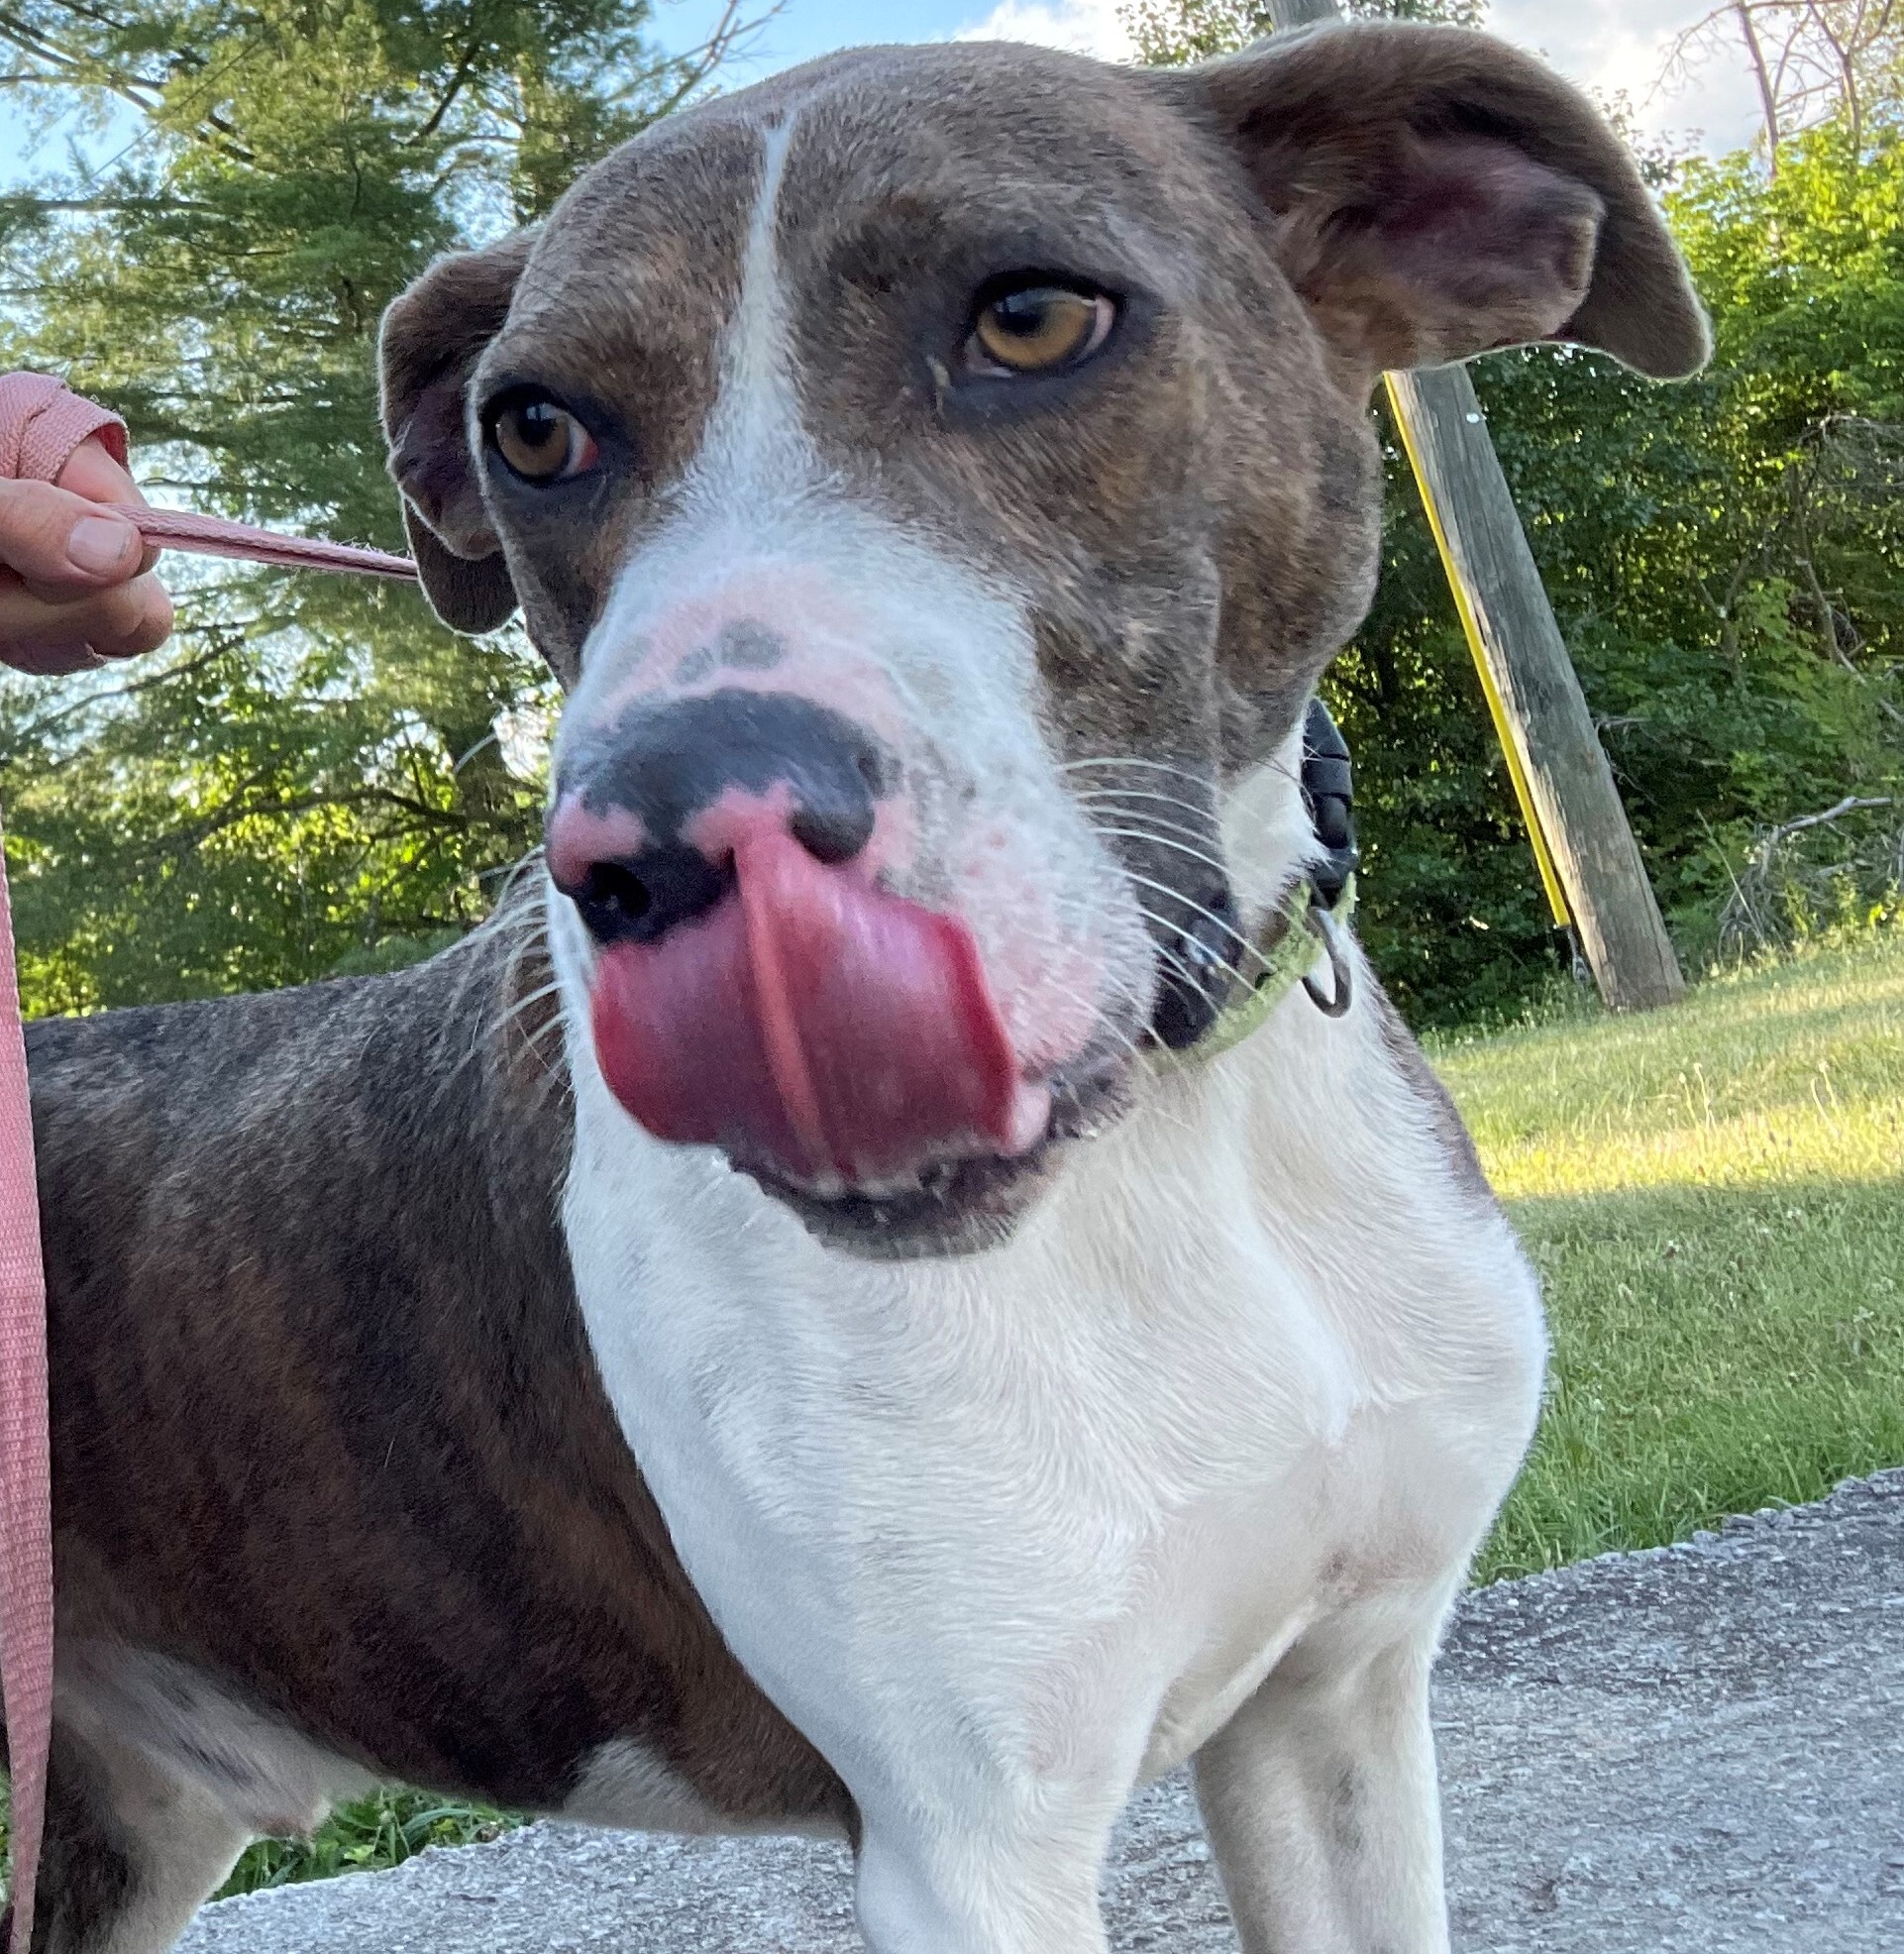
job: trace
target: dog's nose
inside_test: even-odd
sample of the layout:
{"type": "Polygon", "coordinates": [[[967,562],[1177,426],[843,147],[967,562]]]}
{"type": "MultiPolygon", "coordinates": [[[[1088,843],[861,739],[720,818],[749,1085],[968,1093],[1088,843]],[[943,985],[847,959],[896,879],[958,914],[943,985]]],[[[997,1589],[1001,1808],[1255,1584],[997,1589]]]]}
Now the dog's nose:
{"type": "Polygon", "coordinates": [[[598,943],[650,942],[715,907],[733,886],[735,848],[749,836],[768,830],[790,834],[818,862],[835,866],[860,856],[873,835],[879,799],[896,785],[897,766],[885,744],[844,714],[795,694],[733,689],[636,709],[582,746],[562,768],[561,788],[546,833],[549,872],[598,943]]]}

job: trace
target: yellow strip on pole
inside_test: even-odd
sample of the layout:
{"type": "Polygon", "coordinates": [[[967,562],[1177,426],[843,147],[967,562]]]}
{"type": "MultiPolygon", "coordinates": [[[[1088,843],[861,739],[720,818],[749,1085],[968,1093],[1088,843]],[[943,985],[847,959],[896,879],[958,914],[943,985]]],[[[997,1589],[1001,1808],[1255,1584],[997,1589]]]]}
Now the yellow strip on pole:
{"type": "Polygon", "coordinates": [[[1470,650],[1521,811],[1555,924],[1559,927],[1571,927],[1571,913],[1514,742],[1506,710],[1487,662],[1482,636],[1462,579],[1459,575],[1422,462],[1397,396],[1392,376],[1385,378],[1392,415],[1410,463],[1470,650]]]}

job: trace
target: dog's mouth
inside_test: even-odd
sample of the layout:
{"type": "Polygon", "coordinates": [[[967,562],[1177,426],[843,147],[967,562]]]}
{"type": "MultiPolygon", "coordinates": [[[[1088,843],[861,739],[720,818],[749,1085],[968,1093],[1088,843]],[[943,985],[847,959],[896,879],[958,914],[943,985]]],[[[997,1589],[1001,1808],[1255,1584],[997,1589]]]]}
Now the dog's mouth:
{"type": "Polygon", "coordinates": [[[1008,1156],[991,1153],[933,1160],[906,1177],[878,1186],[817,1189],[790,1179],[769,1167],[736,1161],[764,1190],[789,1206],[820,1241],[868,1258],[892,1259],[976,1252],[1004,1240],[1052,1176],[1069,1144],[1097,1138],[1127,1111],[1133,1089],[1125,1052],[1109,1047],[1088,1055],[1046,1081],[1051,1106],[1044,1132],[1028,1148],[1008,1156]]]}
{"type": "Polygon", "coordinates": [[[595,958],[591,989],[593,1043],[604,1081],[625,1110],[657,1139],[715,1147],[829,1236],[846,1230],[860,1246],[967,1235],[972,1218],[1014,1212],[1049,1168],[1055,1147],[1091,1129],[1110,1104],[1114,1065],[1096,1051],[1034,1068],[1017,1055],[968,924],[901,897],[850,866],[823,863],[786,832],[767,832],[735,847],[729,888],[711,908],[648,941],[636,935],[606,943],[595,958]]]}

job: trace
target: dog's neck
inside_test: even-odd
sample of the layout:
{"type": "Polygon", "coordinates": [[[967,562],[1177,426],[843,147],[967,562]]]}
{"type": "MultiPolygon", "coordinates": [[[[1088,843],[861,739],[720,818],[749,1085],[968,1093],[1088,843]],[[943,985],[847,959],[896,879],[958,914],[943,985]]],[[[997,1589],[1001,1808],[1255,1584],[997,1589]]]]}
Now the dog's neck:
{"type": "Polygon", "coordinates": [[[1322,856],[1301,792],[1303,737],[1301,717],[1271,757],[1240,778],[1223,797],[1220,820],[1223,853],[1229,864],[1232,886],[1245,936],[1254,941],[1273,908],[1280,903],[1292,881],[1322,856]]]}

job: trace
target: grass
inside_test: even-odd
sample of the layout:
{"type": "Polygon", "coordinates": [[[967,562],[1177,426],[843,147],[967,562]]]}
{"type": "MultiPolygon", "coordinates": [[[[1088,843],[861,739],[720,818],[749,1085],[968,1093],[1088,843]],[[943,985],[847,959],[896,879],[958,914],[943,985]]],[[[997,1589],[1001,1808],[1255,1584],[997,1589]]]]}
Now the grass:
{"type": "MultiPolygon", "coordinates": [[[[337,1808],[311,1838],[260,1839],[246,1850],[216,1899],[355,1872],[388,1870],[430,1846],[477,1843],[495,1838],[523,1823],[519,1817],[481,1805],[397,1787],[386,1787],[337,1808]]],[[[0,1778],[0,1863],[10,1879],[10,1791],[0,1778]]]]}
{"type": "MultiPolygon", "coordinates": [[[[1729,1513],[1819,1497],[1841,1477],[1904,1462],[1904,932],[1892,931],[1703,982],[1682,1007],[1649,1017],[1616,1020],[1582,1006],[1543,1024],[1430,1047],[1545,1282],[1554,1349],[1548,1403],[1531,1460],[1480,1561],[1481,1579],[1534,1571],[1596,1554],[1679,1540],[1729,1513]]],[[[312,1841],[261,1841],[241,1860],[226,1893],[395,1865],[426,1846],[493,1837],[516,1821],[501,1812],[392,1789],[340,1809],[312,1841]]]]}
{"type": "Polygon", "coordinates": [[[1730,1513],[1818,1497],[1840,1478],[1904,1461],[1904,934],[1891,931],[1707,981],[1677,1010],[1618,1021],[1596,1014],[1431,1049],[1545,1282],[1555,1352],[1548,1404],[1533,1455],[1481,1559],[1480,1578],[1520,1574],[1605,1552],[1678,1540],[1730,1513]]]}
{"type": "Polygon", "coordinates": [[[511,1814],[438,1795],[392,1787],[338,1807],[320,1830],[308,1839],[264,1839],[255,1842],[243,1855],[217,1898],[362,1871],[387,1870],[430,1846],[477,1843],[497,1837],[523,1822],[511,1814]]]}

